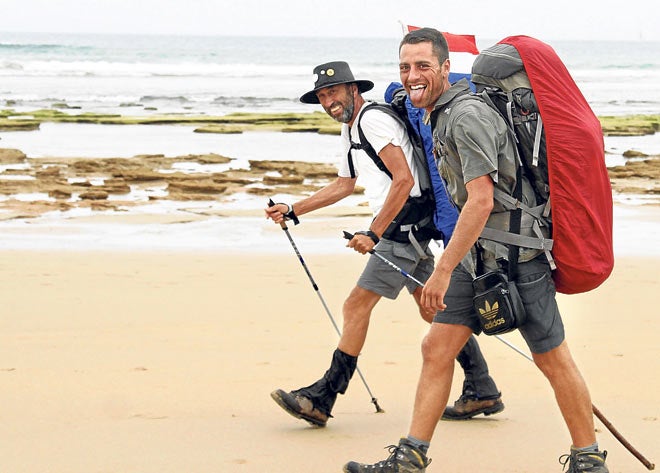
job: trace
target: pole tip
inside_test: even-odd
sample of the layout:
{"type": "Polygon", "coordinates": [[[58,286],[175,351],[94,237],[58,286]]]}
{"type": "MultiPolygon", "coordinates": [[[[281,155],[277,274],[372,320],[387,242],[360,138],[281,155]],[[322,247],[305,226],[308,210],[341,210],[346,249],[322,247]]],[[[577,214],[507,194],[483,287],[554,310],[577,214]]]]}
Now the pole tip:
{"type": "Polygon", "coordinates": [[[385,411],[380,407],[376,398],[372,398],[372,402],[375,406],[376,410],[376,413],[384,413],[385,411]]]}

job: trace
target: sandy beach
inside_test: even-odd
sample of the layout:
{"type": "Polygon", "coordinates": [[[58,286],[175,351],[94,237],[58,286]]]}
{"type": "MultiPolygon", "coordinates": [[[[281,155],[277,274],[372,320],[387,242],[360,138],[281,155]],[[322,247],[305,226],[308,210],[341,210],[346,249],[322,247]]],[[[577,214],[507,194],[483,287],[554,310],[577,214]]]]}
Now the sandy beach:
{"type": "MultiPolygon", "coordinates": [[[[262,247],[238,253],[221,249],[104,250],[26,249],[0,251],[0,282],[5,298],[0,335],[0,471],[9,473],[176,472],[338,472],[347,460],[376,461],[386,457],[386,448],[407,431],[420,364],[419,344],[427,328],[418,317],[411,297],[381,303],[376,309],[359,365],[369,386],[385,413],[376,414],[366,389],[356,375],[346,395],[339,398],[332,418],[325,429],[315,429],[285,414],[268,396],[274,388],[292,389],[315,381],[327,367],[338,338],[323,307],[281,230],[274,225],[261,235],[262,247]]],[[[588,294],[559,297],[572,351],[591,389],[594,403],[620,432],[652,462],[660,459],[660,369],[659,320],[655,313],[660,256],[623,251],[637,243],[618,239],[616,268],[607,282],[588,294]]],[[[480,336],[480,342],[507,407],[502,414],[469,422],[441,422],[429,454],[433,461],[429,471],[460,473],[467,471],[546,473],[561,471],[556,458],[567,451],[570,441],[548,385],[533,364],[497,339],[480,336]]],[[[341,305],[365,262],[363,257],[348,251],[321,251],[309,242],[323,234],[356,226],[362,217],[347,217],[326,225],[303,224],[292,232],[332,314],[341,324],[341,305]]],[[[644,472],[646,469],[596,420],[600,445],[609,452],[608,464],[612,473],[644,472]]],[[[657,223],[657,207],[640,208],[633,221],[657,223]]],[[[526,351],[523,340],[515,333],[503,337],[526,351]]],[[[458,397],[461,379],[458,371],[450,400],[458,397]]],[[[631,226],[624,212],[614,225],[631,226]]]]}

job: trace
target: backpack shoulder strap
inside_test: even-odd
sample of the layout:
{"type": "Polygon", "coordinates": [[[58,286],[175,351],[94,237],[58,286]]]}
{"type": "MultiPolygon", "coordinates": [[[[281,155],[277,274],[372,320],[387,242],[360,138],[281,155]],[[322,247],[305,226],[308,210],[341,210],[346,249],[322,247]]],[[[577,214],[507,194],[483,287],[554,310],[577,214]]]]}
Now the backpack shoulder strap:
{"type": "Polygon", "coordinates": [[[355,143],[350,135],[350,131],[349,129],[350,145],[348,156],[349,168],[351,173],[351,177],[355,177],[354,166],[353,164],[351,150],[353,149],[357,149],[365,151],[379,169],[391,178],[392,178],[392,174],[378,155],[375,150],[366,138],[361,126],[361,119],[365,112],[372,109],[380,110],[397,119],[405,128],[405,124],[395,111],[388,105],[375,102],[369,102],[363,109],[357,117],[357,126],[360,143],[355,143]]]}

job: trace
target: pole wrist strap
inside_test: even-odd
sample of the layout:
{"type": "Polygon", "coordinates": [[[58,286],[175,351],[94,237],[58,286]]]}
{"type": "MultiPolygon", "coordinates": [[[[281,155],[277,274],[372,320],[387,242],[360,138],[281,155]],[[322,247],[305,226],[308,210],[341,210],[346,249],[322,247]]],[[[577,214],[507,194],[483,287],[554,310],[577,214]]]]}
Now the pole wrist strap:
{"type": "Polygon", "coordinates": [[[288,206],[288,210],[284,215],[285,219],[294,221],[294,225],[298,225],[300,223],[298,218],[294,211],[293,206],[288,204],[284,204],[288,206]]]}
{"type": "Polygon", "coordinates": [[[365,235],[371,238],[374,243],[374,244],[378,244],[379,240],[380,240],[378,236],[372,231],[371,230],[368,230],[364,231],[356,231],[355,234],[364,235],[365,235]]]}

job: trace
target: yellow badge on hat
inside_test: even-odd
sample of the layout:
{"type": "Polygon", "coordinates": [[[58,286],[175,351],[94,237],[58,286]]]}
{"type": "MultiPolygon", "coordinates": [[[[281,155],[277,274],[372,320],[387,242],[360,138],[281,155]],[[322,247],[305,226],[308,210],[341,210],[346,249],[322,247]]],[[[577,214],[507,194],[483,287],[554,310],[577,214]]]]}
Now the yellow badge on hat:
{"type": "Polygon", "coordinates": [[[334,69],[330,68],[331,69],[328,69],[326,73],[328,75],[326,76],[332,77],[335,73],[334,69]]]}

